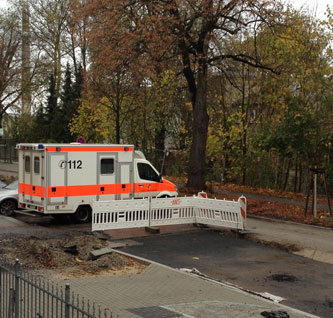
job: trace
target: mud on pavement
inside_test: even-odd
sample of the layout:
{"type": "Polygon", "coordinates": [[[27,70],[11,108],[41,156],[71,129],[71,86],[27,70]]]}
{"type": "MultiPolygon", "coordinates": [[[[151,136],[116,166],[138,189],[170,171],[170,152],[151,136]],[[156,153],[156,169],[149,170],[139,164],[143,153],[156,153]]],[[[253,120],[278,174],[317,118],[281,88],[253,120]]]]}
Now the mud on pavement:
{"type": "Polygon", "coordinates": [[[44,271],[46,271],[53,276],[61,278],[107,275],[131,274],[140,273],[147,265],[145,263],[120,254],[111,250],[108,246],[108,242],[93,235],[82,235],[82,234],[70,238],[52,239],[42,239],[37,237],[5,239],[0,240],[0,257],[6,259],[6,263],[13,264],[17,258],[23,268],[44,271]]]}

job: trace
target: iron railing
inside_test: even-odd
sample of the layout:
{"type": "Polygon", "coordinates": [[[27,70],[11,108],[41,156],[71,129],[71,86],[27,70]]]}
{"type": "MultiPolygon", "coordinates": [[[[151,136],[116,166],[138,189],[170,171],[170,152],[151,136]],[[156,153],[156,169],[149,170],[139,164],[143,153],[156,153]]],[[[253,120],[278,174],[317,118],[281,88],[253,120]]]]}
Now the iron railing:
{"type": "Polygon", "coordinates": [[[30,273],[26,271],[22,270],[18,259],[13,266],[4,261],[0,261],[0,317],[3,318],[103,318],[110,318],[115,317],[119,318],[119,316],[114,316],[110,310],[104,309],[89,301],[71,292],[69,283],[64,286],[60,286],[44,278],[30,273]]]}
{"type": "Polygon", "coordinates": [[[2,139],[1,137],[0,142],[0,161],[3,162],[10,163],[14,162],[18,160],[18,152],[16,148],[15,149],[15,144],[13,144],[13,140],[9,139],[2,139]]]}

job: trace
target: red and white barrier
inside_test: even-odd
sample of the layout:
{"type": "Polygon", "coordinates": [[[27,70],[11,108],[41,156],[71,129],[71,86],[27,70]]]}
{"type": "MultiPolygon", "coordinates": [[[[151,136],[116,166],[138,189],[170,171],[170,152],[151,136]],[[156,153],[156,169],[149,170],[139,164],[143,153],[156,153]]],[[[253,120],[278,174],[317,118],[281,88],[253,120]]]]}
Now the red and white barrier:
{"type": "Polygon", "coordinates": [[[92,231],[138,227],[159,226],[180,224],[199,223],[214,226],[218,226],[240,230],[245,230],[246,220],[246,198],[242,196],[238,201],[233,201],[212,199],[208,199],[206,194],[202,192],[198,196],[188,197],[160,198],[155,198],[124,200],[98,201],[94,202],[93,207],[92,231]]]}

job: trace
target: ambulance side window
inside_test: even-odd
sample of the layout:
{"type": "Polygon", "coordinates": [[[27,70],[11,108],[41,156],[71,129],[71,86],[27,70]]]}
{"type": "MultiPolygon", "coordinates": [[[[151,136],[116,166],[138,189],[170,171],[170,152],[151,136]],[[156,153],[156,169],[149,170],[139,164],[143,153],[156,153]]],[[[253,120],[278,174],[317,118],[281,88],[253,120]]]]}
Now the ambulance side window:
{"type": "Polygon", "coordinates": [[[30,156],[25,156],[25,172],[29,173],[30,171],[30,156]]]}
{"type": "Polygon", "coordinates": [[[151,166],[145,163],[138,163],[137,166],[140,179],[152,181],[158,182],[160,181],[160,177],[159,176],[151,166]]]}
{"type": "Polygon", "coordinates": [[[39,174],[40,172],[40,158],[38,157],[34,157],[34,173],[39,174]]]}
{"type": "Polygon", "coordinates": [[[103,174],[113,174],[114,172],[114,159],[107,159],[103,158],[105,159],[101,159],[101,169],[100,173],[103,174]]]}

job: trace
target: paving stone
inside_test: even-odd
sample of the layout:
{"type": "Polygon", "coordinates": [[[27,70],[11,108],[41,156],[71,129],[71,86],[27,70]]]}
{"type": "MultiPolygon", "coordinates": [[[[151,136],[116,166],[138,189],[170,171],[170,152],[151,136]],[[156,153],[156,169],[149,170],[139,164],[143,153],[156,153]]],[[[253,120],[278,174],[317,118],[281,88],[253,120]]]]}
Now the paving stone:
{"type": "Polygon", "coordinates": [[[112,249],[110,248],[102,248],[100,249],[91,251],[90,253],[93,259],[95,259],[103,255],[112,253],[112,249]]]}

